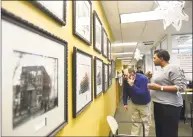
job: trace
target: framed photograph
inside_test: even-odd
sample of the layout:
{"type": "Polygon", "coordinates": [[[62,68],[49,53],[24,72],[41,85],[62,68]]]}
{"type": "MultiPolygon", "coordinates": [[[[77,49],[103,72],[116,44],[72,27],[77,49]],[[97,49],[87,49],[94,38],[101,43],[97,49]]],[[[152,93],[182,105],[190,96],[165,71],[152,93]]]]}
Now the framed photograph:
{"type": "Polygon", "coordinates": [[[9,12],[2,8],[2,80],[2,104],[4,104],[2,107],[2,136],[25,136],[29,135],[34,136],[52,136],[54,135],[67,124],[67,74],[68,63],[67,60],[67,42],[34,25],[9,12]],[[10,61],[5,61],[7,59],[10,61]]]}
{"type": "Polygon", "coordinates": [[[103,48],[102,52],[103,56],[107,58],[108,56],[108,45],[107,34],[104,29],[103,27],[102,38],[102,48],[103,48]]]}
{"type": "Polygon", "coordinates": [[[94,48],[97,52],[102,53],[102,24],[95,10],[94,13],[93,20],[94,26],[94,30],[93,28],[94,34],[94,39],[93,37],[94,43],[94,48]]]}
{"type": "Polygon", "coordinates": [[[111,60],[112,73],[112,78],[115,78],[116,76],[116,62],[113,60],[111,60]]]}
{"type": "Polygon", "coordinates": [[[92,56],[74,47],[73,52],[73,118],[75,118],[84,111],[87,106],[91,103],[93,99],[92,96],[92,81],[93,83],[92,76],[92,56]]]}
{"type": "Polygon", "coordinates": [[[109,39],[107,39],[108,45],[108,61],[112,60],[111,59],[111,43],[109,39]]]}
{"type": "Polygon", "coordinates": [[[106,92],[108,88],[108,73],[109,75],[108,70],[108,65],[104,63],[103,64],[103,80],[104,78],[103,82],[104,80],[103,85],[104,83],[103,88],[103,92],[106,92]]]}
{"type": "Polygon", "coordinates": [[[55,1],[39,0],[32,0],[34,1],[29,1],[43,12],[49,16],[61,25],[64,25],[62,26],[66,25],[66,0],[59,1],[55,1]]]}
{"type": "Polygon", "coordinates": [[[108,76],[109,80],[109,84],[108,82],[109,86],[112,84],[112,71],[111,64],[108,64],[108,71],[109,75],[108,73],[109,77],[108,76]]]}
{"type": "Polygon", "coordinates": [[[94,90],[95,88],[94,92],[94,96],[95,98],[102,94],[103,90],[103,61],[100,59],[96,57],[94,59],[94,67],[95,65],[94,70],[94,88],[95,86],[94,90]]]}
{"type": "Polygon", "coordinates": [[[92,4],[90,0],[85,0],[87,1],[73,1],[73,32],[75,36],[76,36],[86,43],[90,45],[92,44],[92,4]]]}

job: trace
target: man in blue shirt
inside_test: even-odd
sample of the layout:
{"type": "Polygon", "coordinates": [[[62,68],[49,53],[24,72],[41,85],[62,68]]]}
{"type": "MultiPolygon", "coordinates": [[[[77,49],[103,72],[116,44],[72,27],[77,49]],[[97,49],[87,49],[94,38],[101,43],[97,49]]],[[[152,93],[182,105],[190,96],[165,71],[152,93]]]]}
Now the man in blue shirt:
{"type": "MultiPolygon", "coordinates": [[[[145,126],[145,136],[148,136],[149,132],[149,129],[151,121],[151,111],[150,106],[151,102],[150,93],[147,87],[148,81],[147,77],[146,76],[142,74],[136,73],[135,72],[133,69],[129,68],[130,69],[124,69],[124,75],[127,80],[127,83],[124,83],[124,87],[127,86],[127,88],[124,88],[123,91],[123,102],[125,110],[128,110],[127,101],[128,97],[132,98],[131,99],[132,109],[132,114],[131,119],[134,123],[135,122],[143,121],[145,126]]],[[[140,124],[132,123],[131,135],[134,135],[139,136],[140,134],[140,124]]]]}

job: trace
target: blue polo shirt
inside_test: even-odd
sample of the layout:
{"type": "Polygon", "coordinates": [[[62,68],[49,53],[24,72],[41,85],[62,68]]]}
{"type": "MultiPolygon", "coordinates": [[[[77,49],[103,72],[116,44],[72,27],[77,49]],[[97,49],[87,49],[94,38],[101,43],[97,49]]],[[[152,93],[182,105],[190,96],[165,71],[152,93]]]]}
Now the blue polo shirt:
{"type": "Polygon", "coordinates": [[[123,104],[126,105],[127,105],[127,101],[128,97],[130,97],[133,103],[136,104],[140,105],[144,105],[148,104],[151,100],[149,89],[147,88],[148,80],[146,76],[142,74],[136,73],[136,78],[134,82],[134,84],[135,85],[131,86],[126,82],[124,82],[123,95],[123,104]]]}

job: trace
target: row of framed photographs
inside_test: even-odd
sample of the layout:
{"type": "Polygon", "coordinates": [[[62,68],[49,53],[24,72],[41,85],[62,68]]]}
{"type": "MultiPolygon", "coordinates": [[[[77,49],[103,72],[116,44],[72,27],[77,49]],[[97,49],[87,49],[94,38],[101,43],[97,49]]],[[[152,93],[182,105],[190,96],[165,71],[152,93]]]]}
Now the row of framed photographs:
{"type": "MultiPolygon", "coordinates": [[[[105,30],[96,11],[95,10],[92,15],[92,11],[92,4],[90,0],[85,0],[87,1],[73,1],[73,34],[76,36],[84,42],[91,46],[92,42],[92,16],[93,16],[93,36],[94,44],[93,42],[94,49],[105,57],[110,61],[111,59],[111,43],[105,30]]],[[[49,1],[35,0],[30,2],[43,12],[50,16],[52,18],[60,24],[63,25],[67,24],[66,23],[66,11],[67,3],[65,0],[61,1],[49,1]]]]}
{"type": "MultiPolygon", "coordinates": [[[[2,131],[2,136],[26,136],[26,133],[35,136],[50,136],[54,135],[68,123],[68,48],[68,44],[66,41],[27,21],[2,8],[1,10],[2,18],[2,73],[2,105],[2,131]],[[9,61],[5,61],[5,59],[9,59],[9,61]]],[[[85,53],[75,48],[74,49],[74,56],[73,65],[77,67],[73,67],[73,81],[74,79],[73,87],[75,87],[73,91],[73,117],[77,116],[91,103],[92,97],[92,56],[85,53]],[[84,64],[79,63],[84,60],[84,64]]],[[[114,72],[113,68],[115,68],[115,62],[112,61],[112,66],[108,64],[104,64],[103,61],[95,57],[95,72],[94,76],[95,80],[95,97],[98,97],[102,92],[107,90],[112,83],[112,72],[114,72]]]]}
{"type": "Polygon", "coordinates": [[[73,56],[73,105],[73,115],[74,119],[76,117],[92,102],[93,98],[93,91],[92,93],[93,86],[92,81],[93,83],[93,65],[94,67],[94,96],[95,98],[99,97],[102,93],[105,93],[112,84],[112,79],[114,74],[112,72],[112,64],[114,63],[108,64],[104,63],[103,61],[95,56],[94,59],[94,66],[93,63],[93,57],[87,53],[86,53],[81,50],[74,47],[73,56]]]}

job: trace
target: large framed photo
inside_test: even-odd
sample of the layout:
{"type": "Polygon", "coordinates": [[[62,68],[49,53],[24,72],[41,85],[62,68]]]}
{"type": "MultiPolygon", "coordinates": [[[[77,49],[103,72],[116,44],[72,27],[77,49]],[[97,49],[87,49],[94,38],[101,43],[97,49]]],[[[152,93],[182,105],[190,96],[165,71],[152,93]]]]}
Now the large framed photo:
{"type": "Polygon", "coordinates": [[[109,39],[108,40],[108,61],[112,60],[111,59],[111,43],[109,39]]]}
{"type": "Polygon", "coordinates": [[[111,60],[112,72],[112,78],[115,78],[116,74],[116,62],[113,60],[111,60]]]}
{"type": "Polygon", "coordinates": [[[73,52],[73,117],[76,118],[80,113],[84,111],[87,106],[91,103],[93,99],[92,96],[93,95],[92,92],[92,56],[74,47],[73,52]]]}
{"type": "Polygon", "coordinates": [[[67,122],[67,63],[67,42],[34,25],[10,13],[4,9],[2,9],[2,80],[2,105],[2,129],[2,136],[51,136],[56,134],[67,122]]]}
{"type": "Polygon", "coordinates": [[[92,4],[90,0],[85,0],[87,1],[73,1],[73,31],[74,35],[75,35],[79,38],[86,43],[90,45],[92,44],[92,4]]]}
{"type": "Polygon", "coordinates": [[[108,69],[108,65],[104,63],[103,64],[103,80],[104,78],[103,82],[104,80],[103,85],[104,83],[103,88],[103,92],[106,92],[108,88],[108,74],[109,76],[108,69]]]}
{"type": "Polygon", "coordinates": [[[108,71],[109,75],[108,73],[109,77],[108,76],[109,80],[109,84],[108,82],[109,86],[112,84],[112,71],[111,64],[108,64],[108,71]]]}
{"type": "Polygon", "coordinates": [[[56,1],[39,0],[38,0],[32,0],[34,1],[29,1],[42,11],[53,19],[61,25],[66,25],[66,0],[56,1]]]}
{"type": "Polygon", "coordinates": [[[94,70],[94,86],[95,87],[94,90],[95,88],[94,93],[95,98],[102,94],[103,90],[103,61],[100,59],[96,57],[94,59],[94,67],[95,65],[94,70]]]}
{"type": "Polygon", "coordinates": [[[93,37],[94,41],[94,48],[97,52],[102,53],[102,24],[95,10],[94,13],[93,20],[94,26],[94,30],[93,28],[94,32],[94,39],[93,37]]]}
{"type": "Polygon", "coordinates": [[[107,58],[108,56],[108,47],[107,34],[105,30],[104,29],[103,27],[102,38],[102,48],[103,48],[102,52],[103,56],[107,58]]]}

